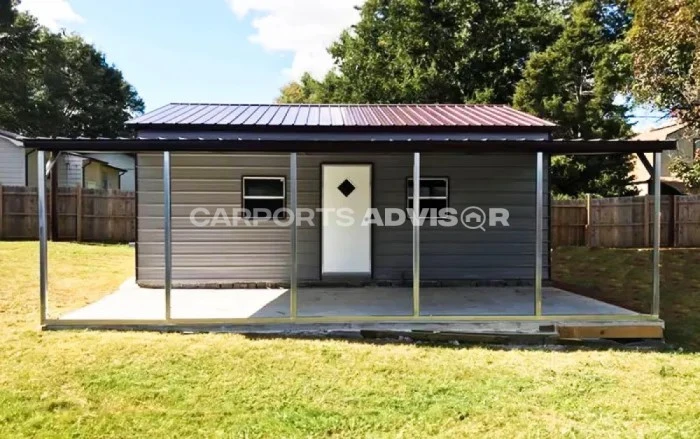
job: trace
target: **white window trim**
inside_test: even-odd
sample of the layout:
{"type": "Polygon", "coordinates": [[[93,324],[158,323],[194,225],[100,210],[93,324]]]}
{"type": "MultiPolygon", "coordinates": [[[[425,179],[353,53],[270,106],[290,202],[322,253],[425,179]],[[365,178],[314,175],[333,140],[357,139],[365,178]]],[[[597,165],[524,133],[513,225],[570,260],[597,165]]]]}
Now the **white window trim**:
{"type": "MultiPolygon", "coordinates": [[[[420,183],[430,181],[443,181],[445,184],[445,196],[419,196],[419,200],[445,200],[445,208],[450,208],[449,193],[449,177],[421,177],[419,180],[419,187],[420,183]]],[[[407,180],[407,208],[413,199],[413,192],[410,183],[413,182],[413,178],[409,177],[407,180]]],[[[426,218],[429,219],[434,217],[427,216],[426,218]]],[[[438,216],[437,219],[442,219],[443,217],[438,216]]]]}
{"type": "MultiPolygon", "coordinates": [[[[286,208],[286,177],[278,176],[243,176],[241,190],[242,198],[241,197],[242,204],[242,213],[246,212],[246,200],[282,200],[282,208],[286,208]],[[246,181],[250,180],[273,180],[282,182],[282,195],[278,196],[264,196],[246,195],[245,191],[246,187],[246,181]]],[[[264,219],[271,220],[271,217],[262,217],[254,216],[251,209],[251,216],[245,218],[252,219],[264,219]]]]}

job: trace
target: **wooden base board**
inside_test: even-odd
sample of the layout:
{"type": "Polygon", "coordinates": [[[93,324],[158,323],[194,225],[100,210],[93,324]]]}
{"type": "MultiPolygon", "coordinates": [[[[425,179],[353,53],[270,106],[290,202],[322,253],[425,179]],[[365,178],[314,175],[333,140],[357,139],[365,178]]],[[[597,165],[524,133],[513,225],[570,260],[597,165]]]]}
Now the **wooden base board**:
{"type": "Polygon", "coordinates": [[[656,325],[573,325],[567,324],[565,325],[557,325],[557,331],[560,338],[565,339],[663,339],[663,327],[656,325]]]}

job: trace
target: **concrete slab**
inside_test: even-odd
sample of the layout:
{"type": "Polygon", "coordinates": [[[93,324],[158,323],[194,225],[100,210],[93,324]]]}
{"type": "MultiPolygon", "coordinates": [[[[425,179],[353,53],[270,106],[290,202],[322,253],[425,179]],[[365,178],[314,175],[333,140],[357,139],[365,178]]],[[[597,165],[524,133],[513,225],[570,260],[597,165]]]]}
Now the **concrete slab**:
{"type": "MultiPolygon", "coordinates": [[[[174,289],[171,294],[172,306],[172,318],[177,319],[222,319],[276,317],[289,317],[289,292],[285,289],[174,289]]],[[[524,316],[533,315],[533,287],[445,287],[421,289],[421,316],[524,316]]],[[[412,314],[412,296],[410,288],[382,287],[360,288],[301,288],[298,295],[298,313],[304,317],[359,316],[408,316],[412,314]]],[[[66,313],[59,318],[65,320],[164,320],[164,290],[141,288],[131,278],[115,292],[95,302],[77,310],[66,313]]],[[[637,315],[632,311],[556,288],[546,287],[543,291],[543,314],[548,315],[637,315]]]]}

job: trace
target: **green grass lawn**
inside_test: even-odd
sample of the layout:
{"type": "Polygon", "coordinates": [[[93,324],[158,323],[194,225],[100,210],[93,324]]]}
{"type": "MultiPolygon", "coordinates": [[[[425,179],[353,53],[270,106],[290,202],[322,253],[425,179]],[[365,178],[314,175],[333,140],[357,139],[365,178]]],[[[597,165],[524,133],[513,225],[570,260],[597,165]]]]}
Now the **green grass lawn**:
{"type": "MultiPolygon", "coordinates": [[[[0,438],[23,437],[207,437],[516,437],[700,437],[700,354],[650,353],[622,351],[499,350],[476,347],[452,348],[405,344],[377,344],[341,341],[284,339],[253,339],[231,334],[206,334],[190,335],[129,332],[39,331],[37,317],[37,243],[0,242],[0,344],[0,438]]],[[[68,309],[93,298],[95,292],[110,291],[133,273],[133,251],[126,246],[94,246],[60,243],[50,245],[51,289],[55,310],[68,309]]]]}

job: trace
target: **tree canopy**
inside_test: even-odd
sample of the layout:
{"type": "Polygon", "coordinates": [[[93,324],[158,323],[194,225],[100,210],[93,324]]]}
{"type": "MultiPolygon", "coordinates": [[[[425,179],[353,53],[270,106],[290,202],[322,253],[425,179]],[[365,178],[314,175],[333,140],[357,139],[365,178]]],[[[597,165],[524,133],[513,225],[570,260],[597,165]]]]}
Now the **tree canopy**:
{"type": "Polygon", "coordinates": [[[648,103],[679,118],[691,126],[700,129],[700,0],[632,0],[634,19],[629,35],[629,40],[634,56],[634,79],[631,89],[635,97],[641,102],[648,103]]]}
{"type": "Polygon", "coordinates": [[[143,112],[144,104],[133,87],[125,80],[120,70],[108,63],[104,55],[78,36],[52,32],[42,26],[29,14],[18,12],[14,0],[0,0],[0,106],[0,127],[26,135],[63,136],[115,136],[124,132],[124,122],[134,115],[143,112]]]}
{"type": "Polygon", "coordinates": [[[553,2],[538,0],[369,0],[361,7],[361,19],[353,28],[345,31],[329,49],[338,67],[319,82],[307,76],[300,83],[290,84],[283,88],[279,102],[302,102],[387,103],[459,103],[472,102],[509,103],[529,55],[548,46],[560,32],[563,20],[553,2]],[[299,84],[305,92],[299,93],[299,84]]]}
{"type": "Polygon", "coordinates": [[[689,191],[694,194],[700,194],[700,150],[695,153],[692,161],[688,161],[680,157],[675,157],[671,162],[668,169],[675,175],[679,177],[689,191]]]}
{"type": "MultiPolygon", "coordinates": [[[[679,119],[687,124],[690,128],[700,132],[700,0],[632,0],[634,19],[628,38],[634,54],[634,78],[631,89],[633,95],[638,101],[646,103],[679,119]]],[[[691,162],[678,158],[674,159],[668,169],[682,180],[690,191],[696,193],[700,192],[700,155],[696,155],[691,162]]]]}
{"type": "Polygon", "coordinates": [[[522,79],[517,85],[513,103],[518,108],[554,121],[559,125],[556,136],[563,138],[620,138],[628,135],[631,128],[626,119],[629,106],[616,103],[615,98],[628,82],[631,75],[630,53],[624,39],[630,20],[624,0],[585,0],[573,4],[565,27],[559,38],[548,48],[531,56],[527,63],[522,79]]]}
{"type": "MultiPolygon", "coordinates": [[[[522,79],[517,85],[513,103],[518,108],[556,122],[558,126],[554,136],[561,138],[625,138],[631,133],[631,126],[627,121],[628,105],[616,103],[616,95],[628,85],[631,75],[631,57],[625,38],[631,20],[625,0],[582,0],[574,3],[567,13],[568,19],[561,35],[550,47],[531,56],[527,63],[522,79]]],[[[555,193],[570,196],[592,193],[605,196],[633,195],[631,171],[632,165],[630,156],[617,154],[604,156],[557,156],[552,159],[552,188],[555,193]]]]}
{"type": "MultiPolygon", "coordinates": [[[[329,49],[337,66],[324,78],[318,81],[307,74],[282,88],[279,102],[401,103],[506,103],[559,123],[557,137],[615,138],[628,136],[632,130],[627,120],[629,107],[617,102],[622,91],[628,88],[631,75],[631,55],[625,38],[631,19],[626,0],[369,0],[361,7],[361,19],[357,25],[343,33],[329,49]]],[[[589,192],[606,196],[631,194],[631,157],[622,155],[592,157],[568,156],[554,158],[552,164],[552,185],[554,193],[574,196],[589,192]]]]}

